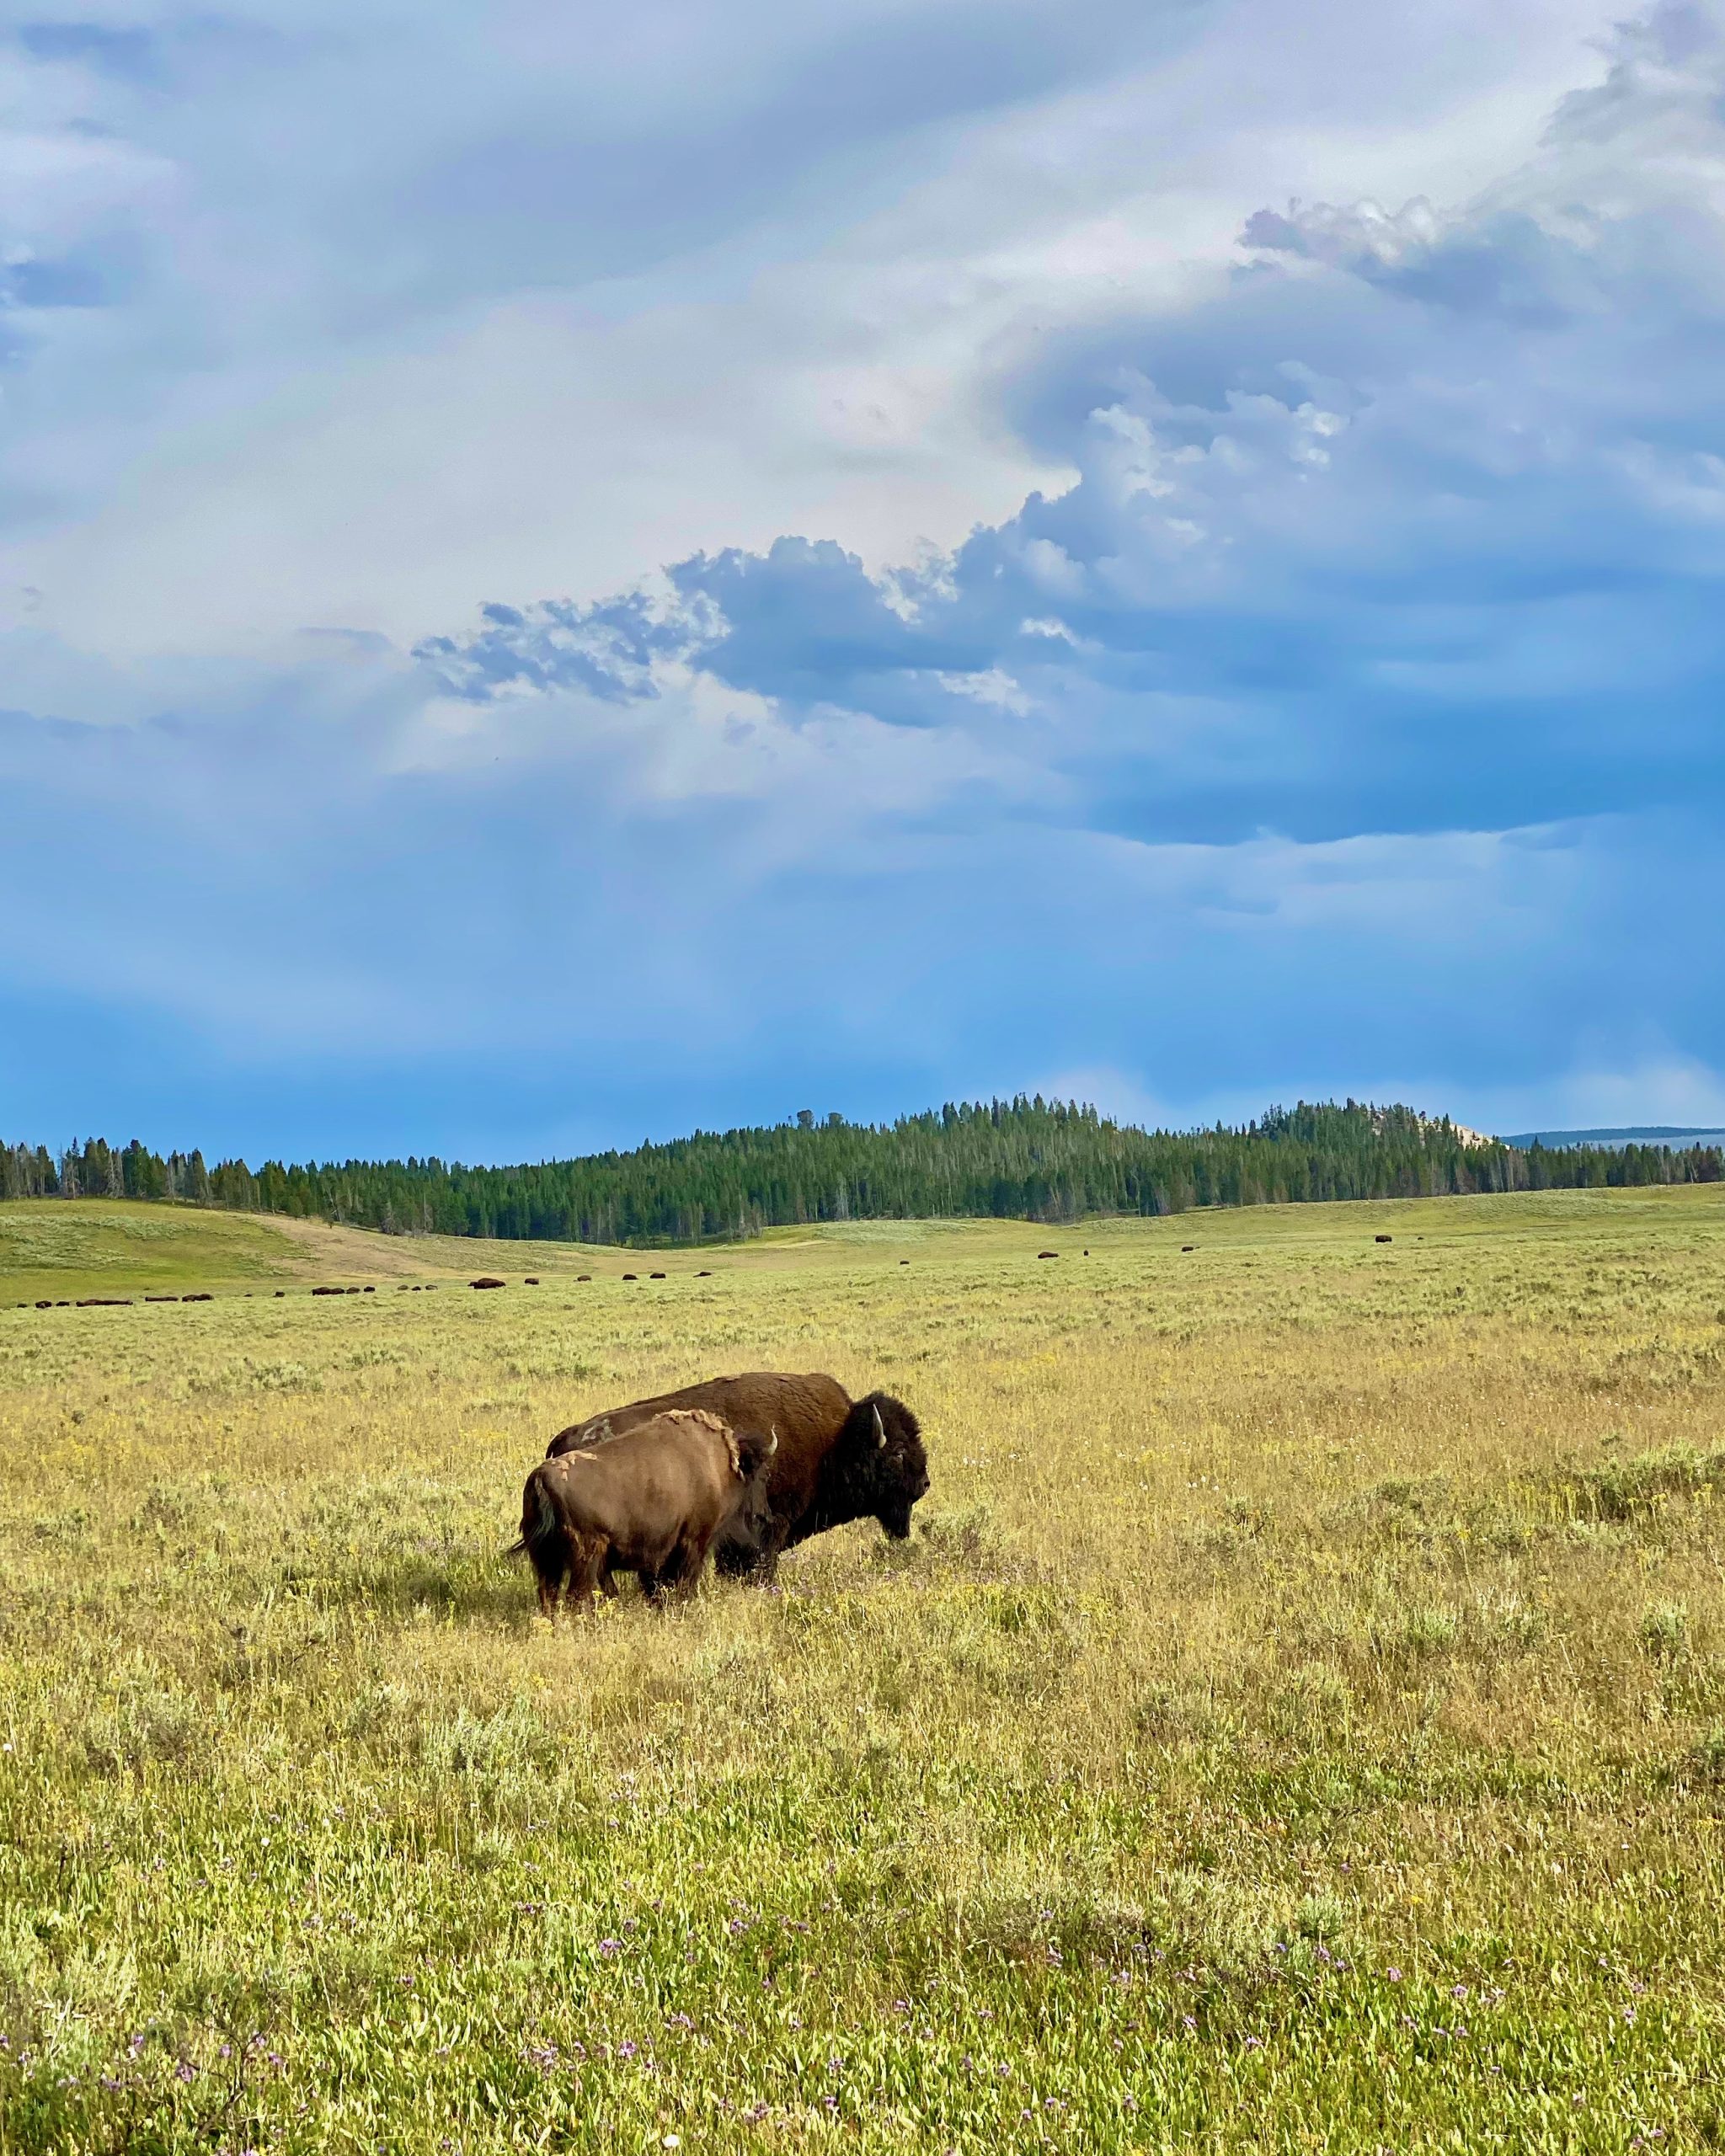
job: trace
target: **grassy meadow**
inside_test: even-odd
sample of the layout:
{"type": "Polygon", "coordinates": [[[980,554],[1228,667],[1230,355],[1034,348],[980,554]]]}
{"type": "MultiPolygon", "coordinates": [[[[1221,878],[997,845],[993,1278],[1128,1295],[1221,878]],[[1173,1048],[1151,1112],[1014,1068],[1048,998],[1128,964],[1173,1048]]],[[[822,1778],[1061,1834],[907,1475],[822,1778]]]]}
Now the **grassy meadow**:
{"type": "Polygon", "coordinates": [[[1275,1209],[1043,1230],[996,1222],[779,1233],[747,1249],[665,1257],[414,1241],[151,1208],[42,1203],[0,1213],[0,2152],[963,2151],[1655,2149],[1725,2146],[1725,1189],[1701,1188],[1275,1209]],[[934,1485],[908,1545],[857,1525],[794,1552],[775,1593],[714,1583],[665,1617],[626,1596],[581,1624],[545,1625],[510,1542],[526,1470],[563,1422],[691,1377],[751,1366],[814,1369],[900,1393],[924,1418],[934,1485]],[[211,1303],[36,1310],[36,1299],[208,1286],[211,1303]],[[313,1300],[309,1283],[342,1278],[379,1292],[313,1300]]]}

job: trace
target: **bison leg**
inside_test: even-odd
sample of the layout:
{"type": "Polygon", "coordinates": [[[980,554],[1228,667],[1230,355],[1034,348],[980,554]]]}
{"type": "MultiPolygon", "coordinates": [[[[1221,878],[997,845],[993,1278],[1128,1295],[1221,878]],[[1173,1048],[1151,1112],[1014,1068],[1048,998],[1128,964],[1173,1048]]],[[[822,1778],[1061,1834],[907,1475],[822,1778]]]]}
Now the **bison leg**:
{"type": "Polygon", "coordinates": [[[567,1598],[585,1611],[590,1609],[611,1569],[609,1547],[601,1537],[590,1535],[575,1536],[567,1598]]]}
{"type": "Polygon", "coordinates": [[[668,1598],[686,1598],[693,1590],[706,1556],[707,1542],[686,1538],[673,1546],[656,1569],[643,1569],[640,1575],[644,1592],[653,1606],[662,1607],[668,1598]]]}
{"type": "Polygon", "coordinates": [[[690,1536],[679,1545],[664,1576],[674,1588],[679,1599],[686,1600],[692,1597],[698,1585],[713,1537],[708,1534],[690,1536]]]}
{"type": "Polygon", "coordinates": [[[775,1579],[778,1561],[788,1540],[788,1524],[771,1516],[756,1524],[746,1525],[740,1520],[734,1521],[716,1545],[715,1567],[725,1577],[750,1579],[763,1585],[771,1585],[775,1579]]]}

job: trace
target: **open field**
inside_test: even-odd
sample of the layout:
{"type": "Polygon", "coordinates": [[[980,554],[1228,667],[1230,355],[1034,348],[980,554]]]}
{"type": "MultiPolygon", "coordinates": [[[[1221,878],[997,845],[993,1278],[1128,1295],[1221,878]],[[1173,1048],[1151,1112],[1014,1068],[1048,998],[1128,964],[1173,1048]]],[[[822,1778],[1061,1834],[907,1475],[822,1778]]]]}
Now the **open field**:
{"type": "Polygon", "coordinates": [[[109,1292],[224,1284],[213,1304],[0,1311],[0,2151],[884,2150],[1612,2150],[1725,2145],[1725,1188],[1700,1188],[1210,1214],[1051,1231],[1000,1223],[860,1227],[664,1260],[669,1280],[623,1284],[647,1256],[409,1241],[157,1209],[45,1204],[0,1209],[5,1299],[109,1292]],[[563,1422],[689,1377],[754,1365],[820,1369],[902,1394],[924,1417],[935,1484],[908,1546],[856,1526],[793,1554],[777,1594],[714,1586],[667,1618],[626,1598],[581,1626],[546,1627],[508,1544],[525,1470],[563,1422]],[[542,1288],[310,1299],[311,1279],[464,1277],[486,1267],[542,1288]],[[178,1225],[167,1251],[114,1225],[142,1214],[178,1225]]]}

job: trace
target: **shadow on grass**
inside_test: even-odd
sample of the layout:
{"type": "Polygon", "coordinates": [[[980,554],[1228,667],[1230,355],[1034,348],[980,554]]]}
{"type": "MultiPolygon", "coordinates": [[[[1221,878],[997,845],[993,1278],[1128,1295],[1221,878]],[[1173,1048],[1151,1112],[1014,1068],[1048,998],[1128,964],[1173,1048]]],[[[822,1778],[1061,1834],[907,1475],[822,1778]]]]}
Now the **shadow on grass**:
{"type": "MultiPolygon", "coordinates": [[[[441,1563],[434,1556],[416,1555],[368,1564],[354,1572],[284,1582],[286,1593],[302,1595],[326,1609],[365,1609],[376,1615],[402,1620],[429,1612],[457,1623],[503,1627],[521,1634],[528,1631],[539,1616],[534,1576],[526,1559],[502,1553],[441,1563]]],[[[618,1580],[618,1609],[646,1610],[645,1598],[634,1578],[623,1574],[618,1580]]],[[[709,1572],[702,1583],[702,1594],[748,1593],[746,1584],[721,1581],[709,1572]]],[[[661,1622],[681,1606],[674,1601],[656,1614],[661,1622]]]]}
{"type": "Polygon", "coordinates": [[[460,1622],[527,1629],[537,1608],[531,1572],[526,1561],[501,1552],[441,1558],[431,1553],[405,1552],[335,1571],[291,1567],[282,1575],[279,1590],[284,1598],[302,1599],[328,1610],[361,1609],[377,1615],[401,1620],[429,1612],[460,1622]]]}

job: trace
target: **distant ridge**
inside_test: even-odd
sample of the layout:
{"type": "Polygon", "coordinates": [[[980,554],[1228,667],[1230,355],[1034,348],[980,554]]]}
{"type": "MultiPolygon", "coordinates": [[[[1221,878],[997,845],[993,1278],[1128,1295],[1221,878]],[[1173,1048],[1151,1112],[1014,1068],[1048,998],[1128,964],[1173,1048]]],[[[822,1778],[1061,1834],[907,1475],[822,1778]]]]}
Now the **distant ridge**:
{"type": "Polygon", "coordinates": [[[1524,1151],[1536,1144],[1550,1148],[1592,1146],[1616,1149],[1632,1145],[1717,1144],[1725,1141],[1725,1126],[1637,1126],[1634,1127],[1535,1131],[1504,1137],[1503,1143],[1524,1151]]]}
{"type": "Polygon", "coordinates": [[[1272,1108],[1244,1126],[1155,1132],[1108,1120],[1090,1106],[1022,1097],[953,1104],[883,1124],[858,1124],[799,1109],[793,1119],[560,1161],[481,1167],[427,1158],[250,1166],[91,1139],[53,1155],[45,1146],[0,1146],[0,1198],[103,1197],[149,1198],[330,1221],[391,1232],[649,1246],[746,1238],[774,1226],[868,1219],[1009,1217],[1053,1222],[1100,1214],[1167,1214],[1198,1208],[1725,1180],[1725,1155],[1718,1146],[1568,1145],[1520,1150],[1405,1107],[1330,1102],[1272,1108]]]}

